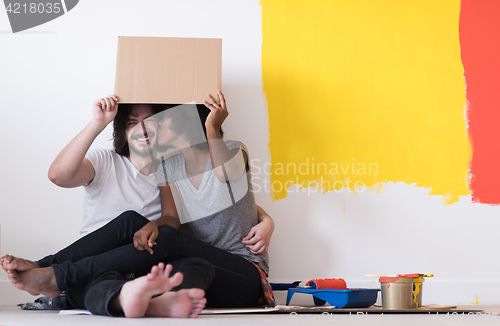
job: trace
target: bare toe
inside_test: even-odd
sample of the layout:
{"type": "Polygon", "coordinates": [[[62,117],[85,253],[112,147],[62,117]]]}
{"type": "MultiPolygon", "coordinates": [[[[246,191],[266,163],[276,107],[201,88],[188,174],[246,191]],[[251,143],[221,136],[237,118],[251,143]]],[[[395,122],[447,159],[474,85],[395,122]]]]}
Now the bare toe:
{"type": "Polygon", "coordinates": [[[38,263],[10,255],[5,255],[2,259],[2,266],[4,270],[8,271],[8,270],[25,271],[35,268],[39,268],[39,267],[38,263]]]}
{"type": "Polygon", "coordinates": [[[204,294],[204,291],[200,289],[184,289],[177,292],[169,292],[151,300],[146,315],[153,317],[165,317],[186,318],[190,317],[195,318],[205,305],[206,299],[203,298],[204,294]]]}
{"type": "Polygon", "coordinates": [[[171,290],[173,286],[170,281],[169,274],[172,268],[171,264],[166,266],[162,262],[157,266],[153,266],[150,273],[145,276],[141,277],[129,282],[125,283],[120,292],[118,297],[120,306],[126,317],[133,318],[144,316],[149,305],[152,297],[156,295],[160,295],[171,290]]]}

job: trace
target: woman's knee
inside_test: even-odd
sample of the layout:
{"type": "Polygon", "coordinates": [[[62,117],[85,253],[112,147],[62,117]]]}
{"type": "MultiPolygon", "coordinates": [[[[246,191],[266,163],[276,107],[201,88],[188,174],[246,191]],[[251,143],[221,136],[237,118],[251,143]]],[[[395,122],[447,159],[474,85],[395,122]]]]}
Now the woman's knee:
{"type": "Polygon", "coordinates": [[[185,241],[183,241],[184,234],[172,227],[168,225],[163,225],[158,228],[158,235],[156,239],[157,246],[164,248],[170,253],[177,252],[182,248],[185,241]]]}
{"type": "Polygon", "coordinates": [[[186,257],[188,258],[184,258],[176,260],[170,263],[175,267],[178,263],[179,267],[179,271],[181,271],[185,268],[189,269],[193,268],[203,270],[210,274],[210,275],[212,279],[215,274],[215,268],[213,264],[204,259],[197,257],[186,257]]]}
{"type": "Polygon", "coordinates": [[[158,226],[158,230],[159,236],[168,237],[177,234],[178,230],[168,225],[163,225],[159,227],[158,226]]]}
{"type": "Polygon", "coordinates": [[[171,276],[177,272],[182,273],[184,277],[182,284],[172,290],[176,291],[183,288],[198,288],[202,289],[206,291],[210,285],[215,275],[215,268],[212,264],[205,260],[201,258],[195,257],[188,257],[175,260],[168,262],[172,265],[172,269],[171,276]]]}

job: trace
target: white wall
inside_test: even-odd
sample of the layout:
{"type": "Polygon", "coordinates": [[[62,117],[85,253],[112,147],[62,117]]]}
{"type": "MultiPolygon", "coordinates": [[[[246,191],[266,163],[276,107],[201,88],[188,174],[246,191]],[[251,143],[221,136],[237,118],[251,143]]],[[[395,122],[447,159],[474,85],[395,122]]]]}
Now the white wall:
{"type": "MultiPolygon", "coordinates": [[[[140,36],[210,37],[223,38],[223,89],[229,105],[230,115],[224,126],[228,138],[241,140],[248,146],[254,166],[262,167],[269,162],[267,112],[262,91],[260,58],[261,50],[261,9],[258,1],[176,1],[84,0],[64,16],[28,31],[12,35],[5,11],[0,10],[0,105],[3,123],[1,129],[0,192],[1,255],[8,253],[32,259],[36,259],[60,249],[77,238],[82,218],[82,189],[61,189],[50,183],[46,176],[49,165],[60,150],[90,121],[92,101],[113,92],[117,35],[140,36]]],[[[472,204],[469,197],[462,197],[460,202],[444,207],[441,198],[427,195],[428,190],[403,184],[389,183],[382,194],[368,192],[352,195],[348,191],[310,194],[296,189],[284,200],[272,203],[269,193],[262,191],[256,194],[257,200],[275,219],[276,227],[270,251],[272,281],[290,281],[329,277],[344,277],[350,286],[378,287],[364,274],[414,272],[434,273],[437,277],[426,281],[424,303],[456,304],[474,302],[477,296],[481,304],[499,304],[500,279],[498,275],[500,250],[496,234],[500,226],[500,207],[472,204]]],[[[30,298],[11,287],[4,272],[0,272],[0,304],[13,304],[30,298]]],[[[109,127],[94,143],[94,147],[111,147],[109,127]]],[[[262,186],[269,177],[261,172],[255,181],[262,186]]]]}

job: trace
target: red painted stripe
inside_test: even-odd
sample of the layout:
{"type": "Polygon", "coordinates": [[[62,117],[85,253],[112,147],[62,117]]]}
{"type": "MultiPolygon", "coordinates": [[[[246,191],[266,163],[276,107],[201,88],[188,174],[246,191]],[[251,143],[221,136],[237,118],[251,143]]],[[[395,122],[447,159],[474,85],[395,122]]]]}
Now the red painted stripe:
{"type": "Polygon", "coordinates": [[[459,26],[462,62],[464,67],[467,90],[469,133],[471,139],[473,152],[470,166],[471,172],[471,187],[473,202],[500,205],[500,0],[462,0],[459,26]]]}

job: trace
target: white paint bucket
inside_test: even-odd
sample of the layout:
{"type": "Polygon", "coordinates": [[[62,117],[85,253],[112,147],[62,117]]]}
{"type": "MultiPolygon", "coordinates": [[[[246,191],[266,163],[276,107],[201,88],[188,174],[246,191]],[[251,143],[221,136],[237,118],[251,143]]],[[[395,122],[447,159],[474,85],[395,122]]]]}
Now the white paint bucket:
{"type": "Polygon", "coordinates": [[[383,309],[412,309],[413,293],[413,287],[415,276],[414,274],[407,274],[405,275],[399,275],[396,277],[381,277],[379,280],[381,284],[382,302],[383,309]]]}

